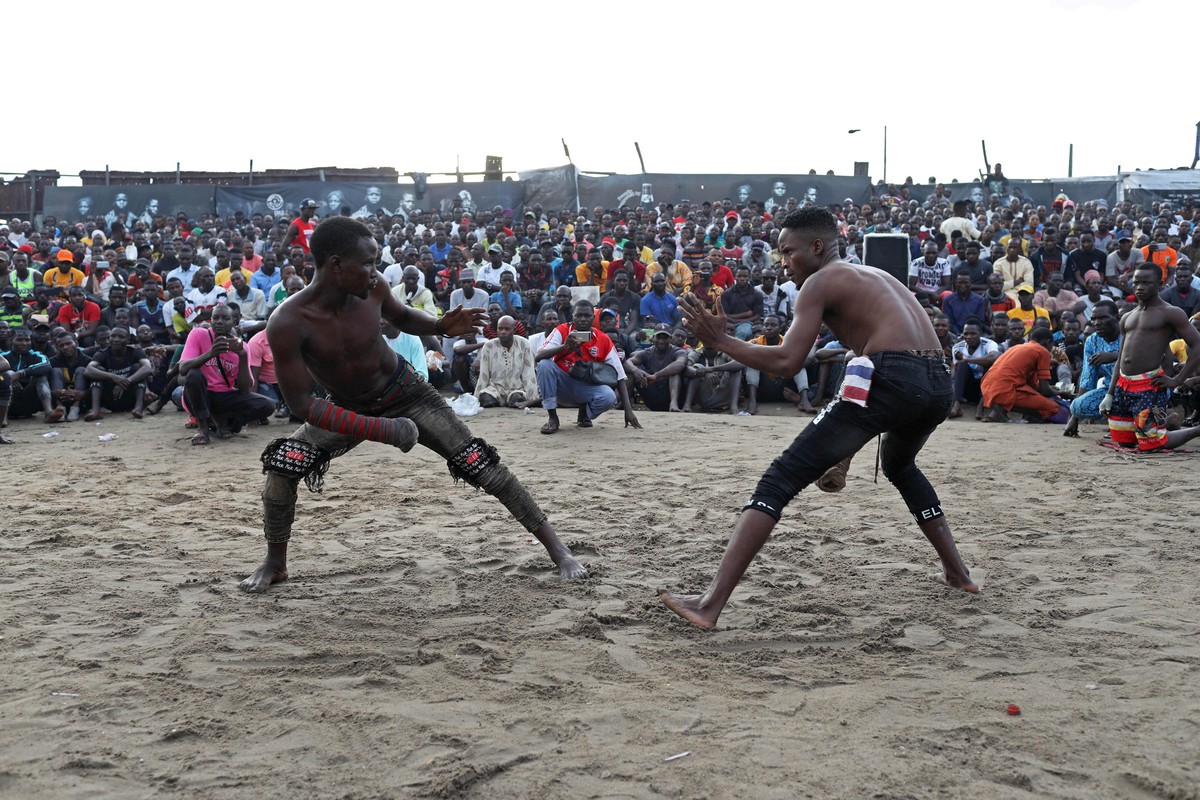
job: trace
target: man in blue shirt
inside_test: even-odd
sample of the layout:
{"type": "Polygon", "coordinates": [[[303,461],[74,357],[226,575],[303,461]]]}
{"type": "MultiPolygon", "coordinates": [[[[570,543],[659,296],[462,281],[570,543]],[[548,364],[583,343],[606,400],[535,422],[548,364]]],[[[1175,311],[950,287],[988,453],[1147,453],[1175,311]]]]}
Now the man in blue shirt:
{"type": "Polygon", "coordinates": [[[954,293],[945,296],[942,306],[943,313],[949,318],[951,332],[956,336],[961,335],[963,326],[967,319],[974,317],[980,320],[986,319],[988,315],[988,310],[983,296],[972,292],[971,276],[969,270],[961,269],[955,273],[954,284],[954,293]]]}
{"type": "Polygon", "coordinates": [[[654,274],[651,279],[651,291],[641,298],[640,315],[644,323],[647,317],[652,316],[660,323],[673,325],[678,323],[681,317],[677,299],[672,295],[666,292],[666,275],[661,272],[654,274]]]}

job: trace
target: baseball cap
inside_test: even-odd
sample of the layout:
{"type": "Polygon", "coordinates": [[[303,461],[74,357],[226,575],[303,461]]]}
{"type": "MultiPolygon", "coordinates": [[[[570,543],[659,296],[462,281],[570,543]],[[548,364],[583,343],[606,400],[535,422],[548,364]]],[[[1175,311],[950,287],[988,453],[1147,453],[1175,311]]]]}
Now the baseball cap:
{"type": "Polygon", "coordinates": [[[488,252],[502,253],[503,249],[498,243],[494,243],[487,248],[488,252]]]}
{"type": "Polygon", "coordinates": [[[660,334],[670,336],[672,332],[669,325],[661,323],[654,326],[653,332],[656,337],[660,334]]]}
{"type": "Polygon", "coordinates": [[[729,218],[731,217],[736,218],[739,216],[737,212],[731,210],[725,214],[725,218],[729,218]]]}
{"type": "Polygon", "coordinates": [[[1021,293],[1026,293],[1033,294],[1034,292],[1033,286],[1027,283],[1018,286],[1016,290],[1018,294],[1021,293]]]}
{"type": "Polygon", "coordinates": [[[13,287],[9,286],[4,288],[0,293],[0,297],[19,297],[19,293],[17,289],[13,287]]]}
{"type": "Polygon", "coordinates": [[[473,268],[465,268],[460,270],[459,277],[459,281],[466,280],[475,280],[475,272],[473,268]]]}
{"type": "Polygon", "coordinates": [[[1133,241],[1132,235],[1129,231],[1123,230],[1118,233],[1117,242],[1126,241],[1133,241]]]}
{"type": "Polygon", "coordinates": [[[600,317],[607,315],[618,316],[617,312],[611,308],[605,308],[600,311],[600,317]]]}
{"type": "Polygon", "coordinates": [[[0,250],[0,262],[9,263],[11,258],[8,252],[4,250],[0,250]]]}
{"type": "Polygon", "coordinates": [[[33,246],[27,243],[17,248],[18,252],[20,252],[28,254],[32,254],[34,251],[33,246]]]}
{"type": "Polygon", "coordinates": [[[299,207],[300,209],[311,208],[318,208],[319,206],[318,202],[314,199],[310,198],[305,198],[300,201],[299,207]]]}
{"type": "Polygon", "coordinates": [[[148,259],[144,258],[140,258],[135,262],[135,266],[144,266],[148,268],[152,268],[152,262],[148,259]]]}
{"type": "Polygon", "coordinates": [[[67,250],[64,248],[59,250],[56,259],[59,261],[73,262],[74,256],[72,252],[67,250]]]}

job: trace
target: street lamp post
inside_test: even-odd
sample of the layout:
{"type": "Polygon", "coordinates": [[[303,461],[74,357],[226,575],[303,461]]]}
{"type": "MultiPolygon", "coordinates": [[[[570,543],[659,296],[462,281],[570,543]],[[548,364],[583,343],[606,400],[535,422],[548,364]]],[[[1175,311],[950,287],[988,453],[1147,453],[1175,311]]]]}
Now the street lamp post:
{"type": "MultiPolygon", "coordinates": [[[[887,126],[883,125],[883,173],[882,178],[885,184],[887,183],[887,126]]],[[[862,129],[849,129],[848,134],[854,134],[860,132],[862,129]]],[[[1200,128],[1200,123],[1198,123],[1198,128],[1200,128]]]]}

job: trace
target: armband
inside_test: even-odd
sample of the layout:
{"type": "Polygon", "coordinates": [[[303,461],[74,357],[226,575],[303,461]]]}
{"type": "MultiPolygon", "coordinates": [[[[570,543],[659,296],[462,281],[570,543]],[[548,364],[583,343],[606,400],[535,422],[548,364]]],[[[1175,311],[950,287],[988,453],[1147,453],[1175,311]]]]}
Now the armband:
{"type": "Polygon", "coordinates": [[[310,491],[319,493],[322,489],[324,476],[331,459],[331,454],[323,448],[308,441],[291,438],[277,438],[267,445],[260,458],[264,473],[270,471],[293,480],[303,479],[310,491]]]}

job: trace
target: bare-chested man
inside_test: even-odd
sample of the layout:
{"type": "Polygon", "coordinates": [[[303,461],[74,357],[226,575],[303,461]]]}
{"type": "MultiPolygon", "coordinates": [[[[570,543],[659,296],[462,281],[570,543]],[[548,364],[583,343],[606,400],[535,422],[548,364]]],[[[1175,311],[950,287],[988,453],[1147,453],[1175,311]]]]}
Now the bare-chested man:
{"type": "Polygon", "coordinates": [[[915,464],[915,456],[951,407],[954,395],[950,373],[928,317],[907,288],[881,270],[839,261],[836,220],[823,208],[805,208],[790,213],[782,220],[779,251],[798,288],[794,320],[780,346],[753,345],[726,334],[725,316],[708,312],[698,300],[688,295],[681,304],[687,326],[707,345],[712,344],[747,366],[777,375],[795,375],[802,367],[823,320],[845,346],[866,356],[851,361],[837,396],[766,471],[737,522],[716,575],[704,595],[683,596],[660,591],[663,602],[674,612],[701,627],[714,627],[735,586],[776,525],[787,502],[834,465],[852,455],[875,436],[883,433],[881,460],[883,472],[898,489],[919,526],[940,556],[943,571],[933,579],[970,593],[980,590],[959,555],[935,490],[915,464]]]}
{"type": "Polygon", "coordinates": [[[279,388],[292,414],[307,421],[290,439],[274,441],[263,454],[268,473],[263,496],[267,559],[240,586],[255,593],[287,578],[286,556],[300,478],[313,489],[327,461],[366,440],[390,444],[408,452],[418,441],[447,459],[452,475],[496,496],[545,547],[565,580],[584,576],[587,572],[559,539],[541,509],[499,459],[496,451],[471,433],[434,389],[380,337],[380,317],[399,329],[418,336],[435,335],[460,336],[483,324],[485,311],[458,306],[439,320],[399,303],[375,269],[377,246],[366,225],[347,217],[334,217],[315,228],[310,241],[316,267],[313,282],[277,308],[267,327],[279,388]],[[331,400],[313,398],[309,391],[314,380],[331,393],[331,400]]]}
{"type": "Polygon", "coordinates": [[[1147,262],[1137,266],[1133,274],[1133,289],[1139,305],[1120,318],[1121,339],[1117,360],[1119,373],[1099,406],[1100,411],[1108,414],[1111,440],[1119,445],[1144,451],[1175,448],[1200,435],[1200,425],[1167,432],[1166,425],[1169,390],[1183,385],[1200,365],[1200,334],[1189,322],[1184,311],[1165,302],[1159,295],[1162,285],[1162,272],[1157,264],[1147,262]],[[1177,338],[1184,339],[1190,357],[1176,376],[1168,376],[1161,367],[1171,341],[1177,338]]]}

